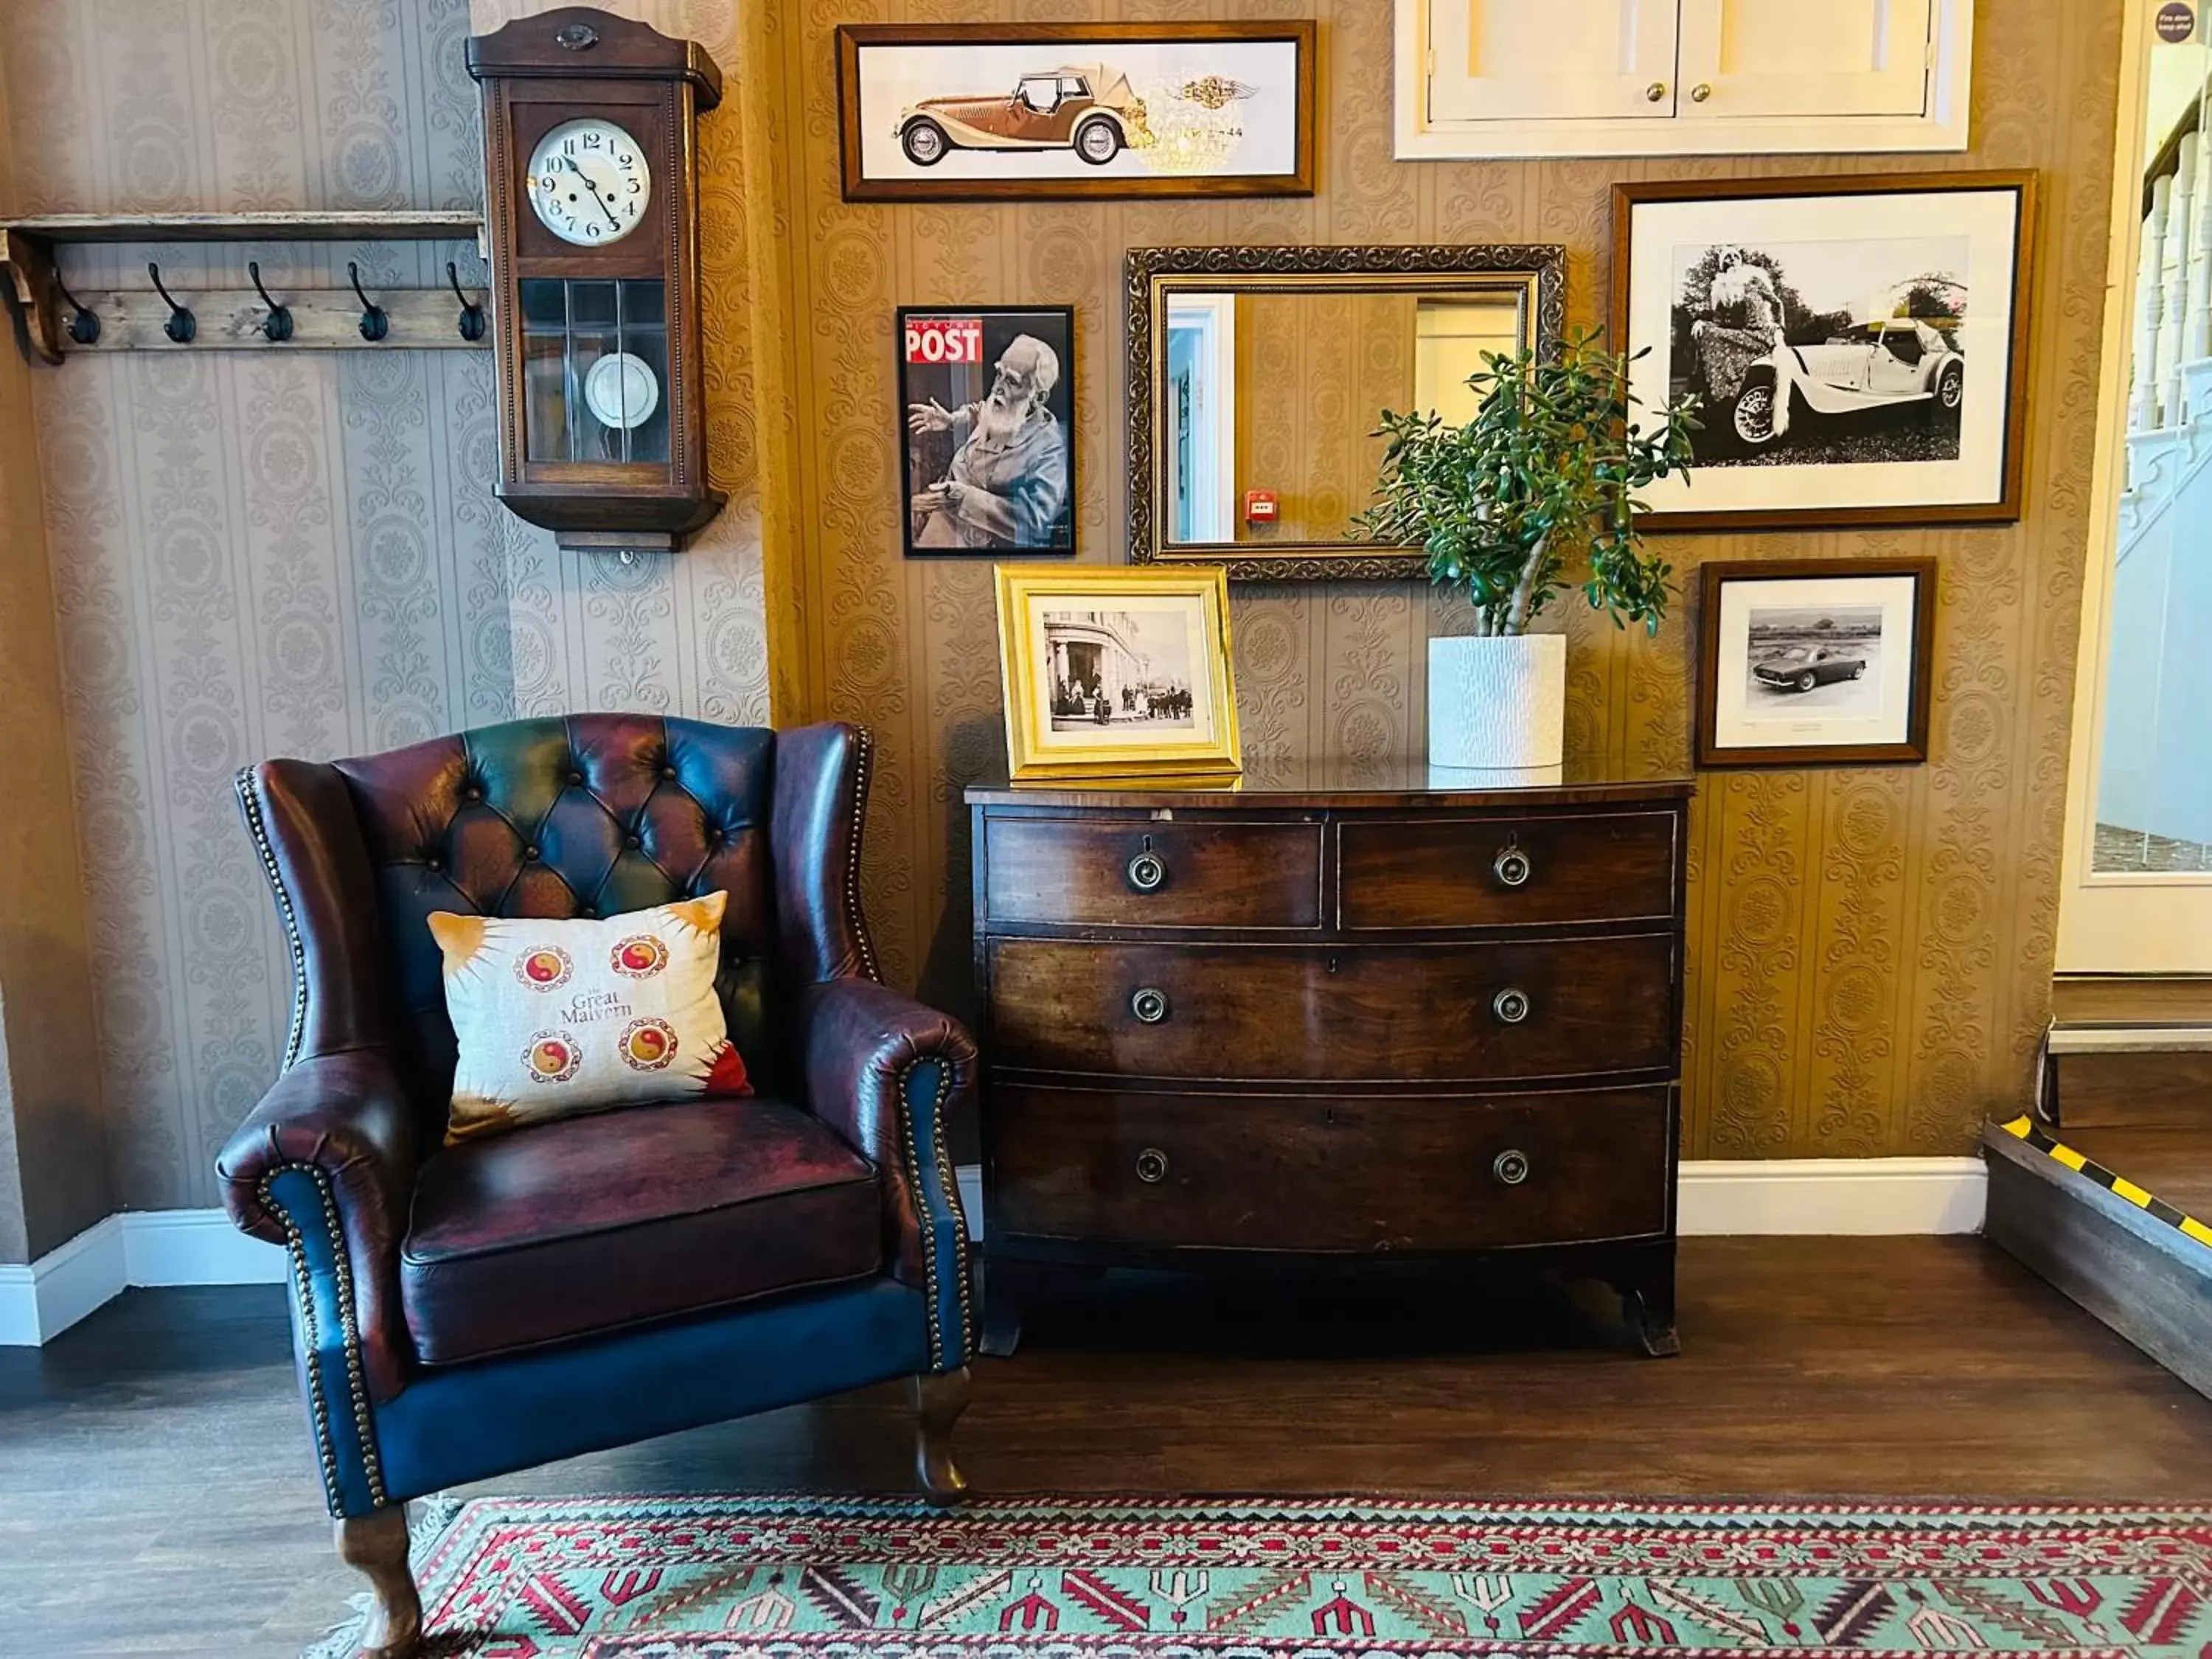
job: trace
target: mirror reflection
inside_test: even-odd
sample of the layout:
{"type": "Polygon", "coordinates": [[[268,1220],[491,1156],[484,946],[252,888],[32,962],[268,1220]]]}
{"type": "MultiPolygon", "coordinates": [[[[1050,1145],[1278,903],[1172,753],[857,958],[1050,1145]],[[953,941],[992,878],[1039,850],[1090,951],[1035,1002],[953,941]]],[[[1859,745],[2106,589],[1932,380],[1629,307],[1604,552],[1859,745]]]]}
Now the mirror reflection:
{"type": "Polygon", "coordinates": [[[1170,545],[1237,544],[1259,548],[1343,542],[1354,535],[1353,517],[1370,503],[1383,442],[1374,435],[1382,410],[1429,410],[1455,425],[1472,418],[1475,399],[1466,381],[1482,368],[1483,354],[1519,351],[1528,326],[1524,289],[1363,289],[1356,278],[1322,286],[1222,289],[1174,289],[1164,295],[1161,374],[1155,408],[1162,542],[1170,545]]]}

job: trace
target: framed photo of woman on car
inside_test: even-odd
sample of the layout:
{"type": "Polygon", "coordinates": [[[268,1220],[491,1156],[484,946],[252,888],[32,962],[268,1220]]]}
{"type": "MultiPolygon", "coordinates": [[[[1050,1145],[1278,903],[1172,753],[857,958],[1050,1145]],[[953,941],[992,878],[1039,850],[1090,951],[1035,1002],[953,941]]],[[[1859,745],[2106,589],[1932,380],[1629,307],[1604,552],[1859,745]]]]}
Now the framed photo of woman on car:
{"type": "Polygon", "coordinates": [[[1613,195],[1613,340],[1632,356],[1629,389],[1648,416],[1687,392],[1700,399],[1692,468],[1644,491],[1644,528],[1658,532],[2010,522],[2021,517],[2029,286],[2035,189],[2032,173],[1976,173],[1620,184],[1613,195]]]}

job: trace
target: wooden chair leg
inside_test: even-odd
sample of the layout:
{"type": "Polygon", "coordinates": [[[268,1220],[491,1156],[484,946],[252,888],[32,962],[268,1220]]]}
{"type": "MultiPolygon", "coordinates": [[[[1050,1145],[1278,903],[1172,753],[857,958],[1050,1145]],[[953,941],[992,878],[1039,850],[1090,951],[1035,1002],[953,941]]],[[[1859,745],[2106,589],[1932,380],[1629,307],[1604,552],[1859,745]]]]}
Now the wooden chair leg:
{"type": "Polygon", "coordinates": [[[410,1539],[404,1505],[392,1505],[363,1516],[338,1519],[334,1527],[337,1552],[342,1559],[368,1577],[374,1596],[361,1659],[414,1659],[420,1647],[422,1621],[420,1599],[409,1562],[410,1539]]]}
{"type": "Polygon", "coordinates": [[[957,1420],[969,1401],[973,1381],[967,1367],[952,1371],[918,1375],[910,1379],[909,1390],[916,1416],[916,1475],[928,1499],[940,1504],[953,1504],[966,1492],[967,1483],[955,1465],[951,1451],[951,1435],[957,1420]]]}

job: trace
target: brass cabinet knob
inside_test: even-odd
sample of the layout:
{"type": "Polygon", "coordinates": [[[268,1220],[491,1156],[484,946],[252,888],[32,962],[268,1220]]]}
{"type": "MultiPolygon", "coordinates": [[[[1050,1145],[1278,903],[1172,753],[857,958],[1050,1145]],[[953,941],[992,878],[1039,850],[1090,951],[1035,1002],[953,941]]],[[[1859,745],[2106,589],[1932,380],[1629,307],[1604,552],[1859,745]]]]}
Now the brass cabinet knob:
{"type": "Polygon", "coordinates": [[[1163,860],[1155,853],[1145,851],[1130,859],[1126,871],[1127,879],[1133,889],[1142,893],[1154,892],[1164,884],[1167,876],[1167,870],[1163,860]]]}
{"type": "Polygon", "coordinates": [[[1517,1149],[1509,1149],[1498,1155],[1492,1166],[1494,1177],[1502,1184],[1510,1187],[1520,1185],[1527,1180],[1531,1171],[1530,1161],[1524,1152],[1517,1149]]]}
{"type": "Polygon", "coordinates": [[[1500,1022],[1510,1025],[1522,1024],[1530,1016],[1533,1005],[1528,994],[1517,988],[1508,987],[1497,993],[1492,1005],[1494,1014],[1500,1022]]]}
{"type": "Polygon", "coordinates": [[[1713,88],[1709,83],[1699,83],[1692,88],[1691,96],[1693,101],[1701,104],[1709,100],[1713,94],[1713,88]]]}
{"type": "Polygon", "coordinates": [[[1140,1024],[1157,1024],[1169,1018],[1170,1002],[1164,991],[1154,987],[1142,987],[1132,994],[1129,1004],[1131,1013],[1140,1024]]]}
{"type": "Polygon", "coordinates": [[[1533,866],[1527,854],[1516,845],[1508,845],[1497,854],[1492,863],[1493,873],[1501,884],[1510,889],[1516,889],[1526,884],[1533,874],[1533,866]]]}
{"type": "Polygon", "coordinates": [[[1158,1184],[1165,1179],[1169,1168],[1169,1161],[1164,1151],[1149,1147],[1139,1152],[1135,1162],[1135,1172],[1139,1180],[1147,1184],[1158,1184]]]}
{"type": "Polygon", "coordinates": [[[1668,88],[1664,82],[1654,82],[1648,86],[1645,94],[1648,102],[1657,103],[1662,101],[1667,95],[1668,88]]]}

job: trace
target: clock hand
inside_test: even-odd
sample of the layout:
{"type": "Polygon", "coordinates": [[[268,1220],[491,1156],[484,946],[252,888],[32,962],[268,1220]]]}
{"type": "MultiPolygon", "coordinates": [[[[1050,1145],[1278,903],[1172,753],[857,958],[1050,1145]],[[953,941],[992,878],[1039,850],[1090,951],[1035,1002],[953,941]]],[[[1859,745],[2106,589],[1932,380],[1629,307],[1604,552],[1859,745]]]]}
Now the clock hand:
{"type": "Polygon", "coordinates": [[[571,156],[567,158],[568,167],[584,184],[609,221],[611,227],[619,231],[621,228],[620,222],[611,205],[599,190],[595,182],[571,156]]]}

